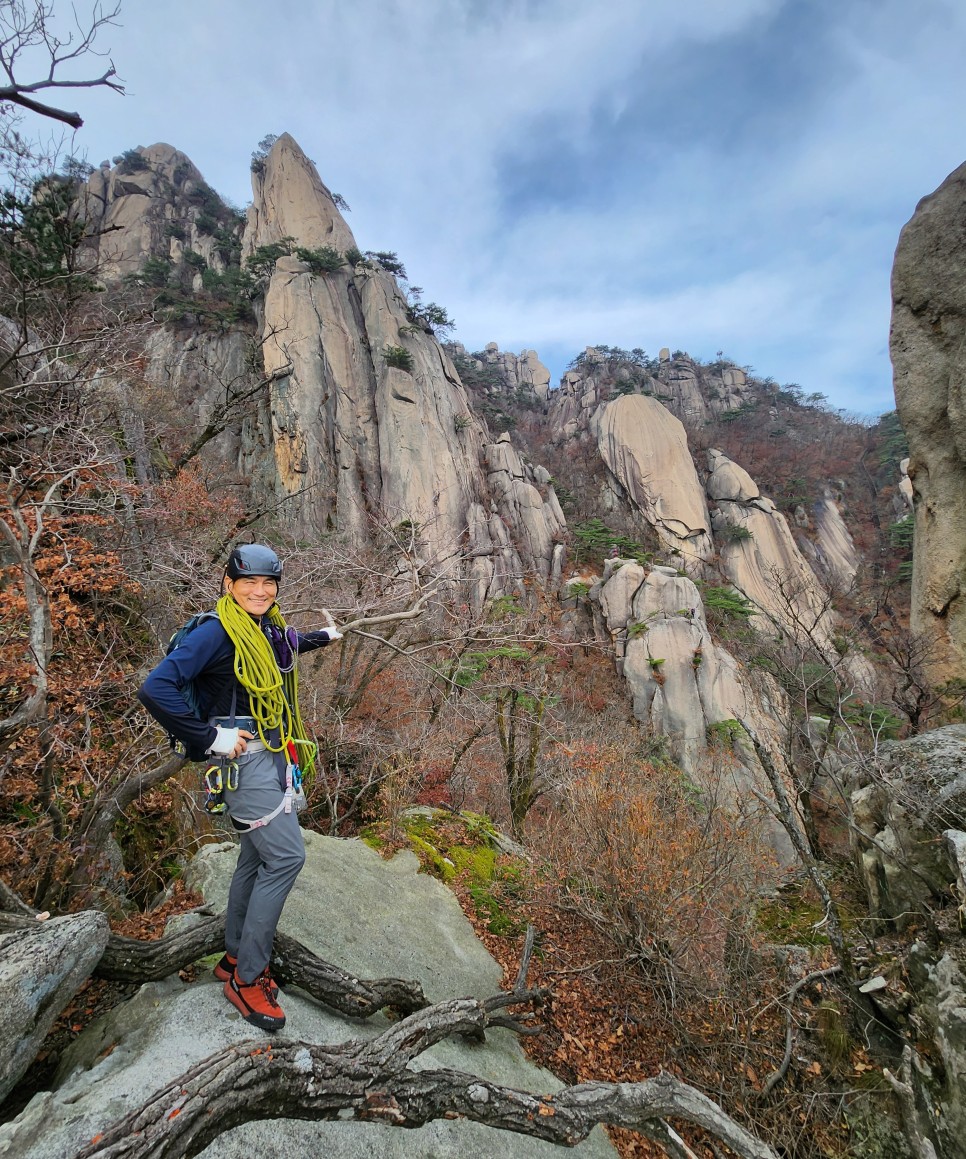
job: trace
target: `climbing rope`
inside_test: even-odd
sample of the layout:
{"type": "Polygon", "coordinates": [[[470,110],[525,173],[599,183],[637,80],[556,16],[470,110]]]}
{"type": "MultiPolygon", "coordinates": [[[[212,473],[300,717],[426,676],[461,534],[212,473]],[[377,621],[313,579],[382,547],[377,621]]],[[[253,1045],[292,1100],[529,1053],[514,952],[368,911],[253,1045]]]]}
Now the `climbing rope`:
{"type": "MultiPolygon", "coordinates": [[[[286,672],[282,672],[270,642],[260,625],[226,593],[218,600],[217,611],[222,624],[235,646],[234,669],[235,676],[248,693],[251,717],[255,720],[259,738],[271,752],[290,751],[294,745],[303,777],[309,777],[315,766],[316,745],[307,738],[298,703],[298,680],[296,663],[286,672]],[[279,742],[271,743],[272,732],[277,732],[279,742]]],[[[287,625],[276,603],[265,616],[267,623],[284,633],[287,625]]]]}

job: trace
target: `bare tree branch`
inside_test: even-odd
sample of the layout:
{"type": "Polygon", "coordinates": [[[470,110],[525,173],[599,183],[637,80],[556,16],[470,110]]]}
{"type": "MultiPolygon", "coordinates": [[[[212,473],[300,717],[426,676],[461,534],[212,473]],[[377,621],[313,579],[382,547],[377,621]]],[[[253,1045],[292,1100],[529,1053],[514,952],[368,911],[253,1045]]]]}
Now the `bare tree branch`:
{"type": "Polygon", "coordinates": [[[0,103],[7,102],[78,129],[85,123],[79,113],[65,110],[29,95],[50,90],[106,87],[122,95],[125,91],[112,62],[101,75],[85,79],[66,79],[57,73],[63,66],[88,54],[101,55],[93,46],[100,29],[114,23],[120,11],[120,2],[107,12],[96,2],[86,23],[82,24],[75,11],[76,32],[68,33],[64,39],[54,33],[50,25],[54,12],[52,3],[35,0],[32,6],[21,1],[0,5],[0,66],[9,83],[0,87],[0,103]],[[47,74],[38,80],[22,81],[16,75],[21,57],[33,50],[47,53],[47,74]]]}

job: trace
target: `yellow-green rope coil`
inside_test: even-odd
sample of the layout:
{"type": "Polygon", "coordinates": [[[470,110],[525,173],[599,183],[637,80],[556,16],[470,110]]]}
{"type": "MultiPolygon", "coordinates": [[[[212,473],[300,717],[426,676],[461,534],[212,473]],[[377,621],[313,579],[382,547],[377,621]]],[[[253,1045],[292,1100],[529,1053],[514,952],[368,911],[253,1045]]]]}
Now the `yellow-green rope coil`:
{"type": "MultiPolygon", "coordinates": [[[[284,750],[290,741],[296,744],[303,776],[308,778],[315,768],[316,745],[307,738],[298,704],[297,663],[286,673],[281,672],[271,645],[259,624],[227,593],[218,600],[216,611],[222,624],[235,646],[234,668],[235,676],[248,693],[251,717],[255,720],[259,737],[269,750],[275,752],[284,750]],[[271,735],[277,729],[279,744],[272,744],[271,735]]],[[[287,624],[275,603],[266,615],[268,623],[284,632],[287,624]]]]}

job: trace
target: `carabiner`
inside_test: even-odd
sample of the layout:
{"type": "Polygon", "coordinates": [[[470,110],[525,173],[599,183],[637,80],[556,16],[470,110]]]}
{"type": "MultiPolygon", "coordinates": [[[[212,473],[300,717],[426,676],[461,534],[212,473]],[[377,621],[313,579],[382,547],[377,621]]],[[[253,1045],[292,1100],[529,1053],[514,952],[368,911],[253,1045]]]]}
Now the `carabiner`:
{"type": "Polygon", "coordinates": [[[223,792],[223,784],[222,769],[219,764],[211,764],[206,769],[204,773],[204,783],[207,792],[215,797],[223,792]]]}
{"type": "Polygon", "coordinates": [[[233,760],[228,762],[225,767],[225,790],[233,792],[237,790],[238,786],[239,766],[237,762],[233,760]]]}
{"type": "Polygon", "coordinates": [[[220,814],[226,811],[226,805],[224,800],[222,770],[220,764],[211,764],[206,768],[203,779],[205,791],[205,800],[204,809],[210,814],[220,814]]]}

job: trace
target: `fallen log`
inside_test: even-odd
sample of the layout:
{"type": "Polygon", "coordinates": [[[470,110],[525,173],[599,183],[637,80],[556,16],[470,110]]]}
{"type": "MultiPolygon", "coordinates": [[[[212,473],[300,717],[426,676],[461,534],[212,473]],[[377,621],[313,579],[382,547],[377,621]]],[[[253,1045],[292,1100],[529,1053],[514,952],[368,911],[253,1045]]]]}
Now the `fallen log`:
{"type": "MultiPolygon", "coordinates": [[[[276,934],[271,969],[281,985],[294,984],[328,1007],[352,1018],[366,1018],[387,1007],[403,1015],[427,1007],[428,1003],[419,982],[397,978],[360,979],[318,957],[296,940],[282,934],[276,934]]],[[[105,951],[92,971],[93,976],[111,981],[137,984],[160,980],[188,966],[200,958],[223,951],[224,945],[225,918],[220,914],[153,941],[144,941],[111,934],[105,951]]],[[[7,913],[0,913],[0,932],[36,928],[36,919],[7,913]]]]}
{"type": "MultiPolygon", "coordinates": [[[[418,982],[394,978],[363,980],[320,958],[295,939],[278,932],[275,939],[271,965],[273,975],[281,985],[295,984],[322,1003],[350,1017],[365,1018],[387,1007],[406,1014],[427,1006],[428,1002],[418,982]]],[[[105,952],[95,971],[96,976],[115,981],[143,982],[161,979],[203,957],[221,951],[224,946],[225,920],[222,914],[151,942],[112,935],[105,952]]]]}
{"type": "Polygon", "coordinates": [[[431,1046],[454,1034],[477,1036],[501,1017],[496,1012],[510,1006],[533,1002],[537,994],[513,992],[482,1001],[469,998],[452,1000],[419,1010],[374,1039],[329,1046],[272,1038],[240,1042],[215,1054],[185,1072],[138,1109],[100,1133],[74,1159],[185,1159],[198,1154],[224,1131],[255,1119],[348,1120],[376,1122],[395,1127],[416,1128],[438,1118],[467,1118],[496,1129],[513,1131],[572,1148],[600,1123],[634,1129],[661,1143],[673,1155],[687,1155],[663,1120],[669,1117],[695,1124],[719,1139],[743,1159],[777,1159],[773,1150],[742,1127],[702,1093],[666,1073],[639,1083],[582,1083],[545,1096],[501,1086],[470,1074],[451,1070],[409,1070],[409,1064],[431,1046]]]}

